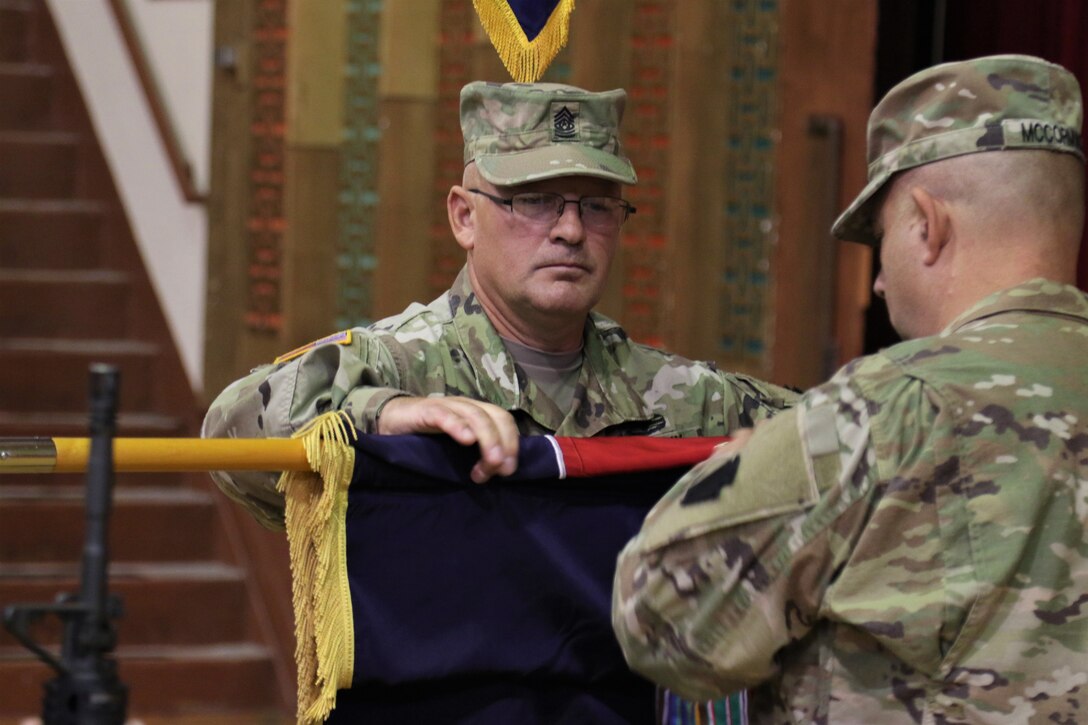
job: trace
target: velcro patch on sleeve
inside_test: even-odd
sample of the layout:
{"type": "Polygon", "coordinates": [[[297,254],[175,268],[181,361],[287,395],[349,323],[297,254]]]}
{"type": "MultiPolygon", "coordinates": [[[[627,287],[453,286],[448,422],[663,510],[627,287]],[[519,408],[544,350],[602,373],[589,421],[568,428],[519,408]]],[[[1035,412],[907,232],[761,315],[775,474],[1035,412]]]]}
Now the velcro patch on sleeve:
{"type": "Polygon", "coordinates": [[[716,499],[720,495],[721,489],[732,484],[735,480],[739,468],[740,456],[732,456],[721,466],[713,468],[711,472],[686,489],[680,504],[685,506],[716,499]]]}
{"type": "Polygon", "coordinates": [[[795,409],[780,414],[760,425],[746,446],[733,458],[709,459],[694,468],[676,484],[682,493],[670,495],[668,503],[652,511],[646,521],[643,540],[646,548],[651,549],[676,541],[699,536],[713,531],[811,507],[818,502],[819,492],[810,477],[804,450],[798,429],[797,413],[795,409]]]}
{"type": "Polygon", "coordinates": [[[806,463],[809,476],[819,491],[826,491],[838,482],[842,470],[840,451],[840,445],[835,410],[831,405],[823,405],[800,411],[798,425],[804,449],[806,463]]]}
{"type": "Polygon", "coordinates": [[[294,349],[275,358],[272,364],[277,365],[289,361],[302,355],[311,350],[324,345],[330,344],[347,345],[351,344],[352,338],[351,330],[345,330],[319,339],[306,344],[294,349]]]}

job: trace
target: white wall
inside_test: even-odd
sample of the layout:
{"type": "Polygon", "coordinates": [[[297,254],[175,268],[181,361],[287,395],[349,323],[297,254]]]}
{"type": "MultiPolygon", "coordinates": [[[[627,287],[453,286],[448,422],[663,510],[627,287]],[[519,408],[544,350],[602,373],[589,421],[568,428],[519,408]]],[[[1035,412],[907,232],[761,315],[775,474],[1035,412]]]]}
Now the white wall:
{"type": "Polygon", "coordinates": [[[192,166],[195,185],[202,194],[207,191],[209,178],[213,24],[214,12],[212,0],[176,0],[172,2],[145,0],[124,0],[130,15],[136,26],[156,80],[186,158],[192,166]]]}
{"type": "MultiPolygon", "coordinates": [[[[202,205],[187,202],[174,177],[169,160],[107,0],[46,0],[66,49],[143,258],[194,390],[202,391],[203,376],[207,234],[206,210],[202,205]]],[[[211,83],[212,4],[210,0],[188,0],[181,2],[126,0],[188,159],[199,190],[207,189],[211,83]]]]}

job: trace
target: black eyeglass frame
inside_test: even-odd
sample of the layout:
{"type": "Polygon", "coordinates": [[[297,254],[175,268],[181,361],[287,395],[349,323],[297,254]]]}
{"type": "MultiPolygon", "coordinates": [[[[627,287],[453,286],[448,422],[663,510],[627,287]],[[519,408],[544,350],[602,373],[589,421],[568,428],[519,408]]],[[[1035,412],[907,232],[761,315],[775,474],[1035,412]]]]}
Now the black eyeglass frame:
{"type": "Polygon", "coordinates": [[[583,214],[581,203],[586,199],[604,198],[618,201],[624,211],[624,215],[617,226],[622,227],[631,215],[636,213],[638,209],[622,198],[603,195],[590,195],[568,200],[560,194],[552,192],[524,192],[516,193],[509,198],[497,196],[476,188],[468,188],[469,192],[484,196],[497,204],[505,206],[513,213],[514,199],[520,195],[549,195],[563,200],[563,206],[559,209],[556,219],[560,218],[564,212],[567,204],[578,204],[579,217],[583,214]]]}

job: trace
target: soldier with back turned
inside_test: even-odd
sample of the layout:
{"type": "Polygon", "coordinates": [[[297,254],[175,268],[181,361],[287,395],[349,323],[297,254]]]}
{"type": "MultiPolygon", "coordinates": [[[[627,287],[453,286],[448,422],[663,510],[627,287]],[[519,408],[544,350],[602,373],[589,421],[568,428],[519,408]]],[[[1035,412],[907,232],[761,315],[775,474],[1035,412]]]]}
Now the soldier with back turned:
{"type": "Polygon", "coordinates": [[[877,247],[882,268],[874,289],[886,299],[893,325],[907,341],[845,365],[830,381],[805,393],[795,408],[746,433],[684,478],[653,511],[620,558],[614,594],[613,624],[632,667],[691,698],[709,698],[746,687],[750,689],[752,722],[842,723],[1081,722],[1088,719],[1085,664],[1088,637],[1088,296],[1074,286],[1085,213],[1081,95],[1075,78],[1059,66],[1028,56],[996,56],[934,66],[901,82],[875,107],[869,122],[869,184],[832,228],[837,236],[877,247]]]}

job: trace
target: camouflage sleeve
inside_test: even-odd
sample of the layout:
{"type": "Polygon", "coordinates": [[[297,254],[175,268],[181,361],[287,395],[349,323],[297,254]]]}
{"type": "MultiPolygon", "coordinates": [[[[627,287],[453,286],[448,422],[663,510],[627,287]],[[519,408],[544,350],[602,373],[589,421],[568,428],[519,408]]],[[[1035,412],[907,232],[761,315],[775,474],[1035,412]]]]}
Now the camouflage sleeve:
{"type": "Polygon", "coordinates": [[[795,405],[799,397],[798,392],[739,373],[721,373],[727,393],[732,393],[732,400],[726,399],[726,430],[749,427],[795,405]]]}
{"type": "Polygon", "coordinates": [[[779,414],[757,428],[747,446],[733,458],[713,458],[693,468],[650,512],[639,535],[629,543],[619,557],[613,599],[613,626],[632,668],[686,697],[700,701],[759,684],[776,674],[776,652],[805,635],[817,616],[823,594],[835,571],[846,562],[867,516],[877,477],[869,434],[869,406],[845,377],[807,393],[795,408],[779,414]]]}
{"type": "MultiPolygon", "coordinates": [[[[385,401],[406,394],[398,389],[400,378],[395,360],[386,347],[374,336],[362,330],[354,330],[349,344],[328,344],[317,347],[290,361],[260,367],[226,388],[212,403],[203,424],[202,437],[288,437],[317,415],[335,409],[346,411],[356,427],[365,432],[375,432],[379,413],[385,401]]],[[[211,477],[227,495],[244,506],[266,527],[282,530],[284,502],[275,487],[279,472],[214,472],[211,477]]]]}

